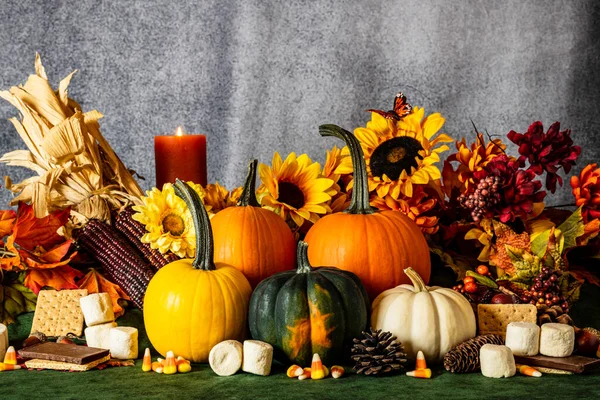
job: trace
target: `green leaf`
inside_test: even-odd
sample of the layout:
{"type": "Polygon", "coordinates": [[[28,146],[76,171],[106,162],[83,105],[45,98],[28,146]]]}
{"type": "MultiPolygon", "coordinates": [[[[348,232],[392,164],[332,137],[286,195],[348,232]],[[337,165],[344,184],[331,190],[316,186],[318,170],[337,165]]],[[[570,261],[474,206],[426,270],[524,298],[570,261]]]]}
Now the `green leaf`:
{"type": "Polygon", "coordinates": [[[466,272],[466,275],[475,278],[476,281],[485,286],[495,289],[499,288],[498,287],[497,283],[488,277],[484,276],[473,271],[470,270],[466,272]]]}
{"type": "Polygon", "coordinates": [[[545,254],[548,241],[551,232],[551,228],[537,235],[535,239],[531,243],[531,249],[533,254],[541,258],[545,254]]]}
{"type": "Polygon", "coordinates": [[[20,283],[14,283],[10,286],[18,291],[23,295],[25,306],[25,312],[31,312],[35,311],[36,306],[37,302],[37,297],[34,292],[33,292],[27,287],[20,283]]]}
{"type": "Polygon", "coordinates": [[[15,318],[21,313],[35,311],[37,296],[26,287],[19,283],[13,283],[11,284],[0,284],[0,323],[7,324],[15,322],[15,318]]]}
{"type": "Polygon", "coordinates": [[[585,226],[583,220],[582,213],[582,209],[580,206],[576,211],[571,214],[558,228],[562,233],[564,241],[564,246],[561,250],[561,254],[564,250],[577,246],[576,239],[581,236],[585,234],[585,226]]]}
{"type": "Polygon", "coordinates": [[[542,264],[540,258],[522,249],[514,247],[509,245],[505,245],[507,253],[515,269],[515,273],[508,279],[512,282],[519,282],[525,284],[530,285],[533,279],[541,272],[542,264]]]}
{"type": "Polygon", "coordinates": [[[561,286],[561,293],[567,302],[571,305],[575,303],[579,299],[580,295],[581,287],[586,280],[574,278],[570,273],[565,273],[561,279],[560,288],[561,286]]]}

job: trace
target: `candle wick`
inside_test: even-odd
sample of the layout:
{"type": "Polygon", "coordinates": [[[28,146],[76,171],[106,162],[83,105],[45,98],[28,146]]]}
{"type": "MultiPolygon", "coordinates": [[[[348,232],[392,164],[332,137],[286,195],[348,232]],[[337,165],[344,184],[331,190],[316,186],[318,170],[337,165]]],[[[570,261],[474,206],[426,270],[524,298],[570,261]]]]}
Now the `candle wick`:
{"type": "Polygon", "coordinates": [[[183,136],[183,132],[181,127],[178,127],[176,131],[175,137],[176,136],[183,136]]]}

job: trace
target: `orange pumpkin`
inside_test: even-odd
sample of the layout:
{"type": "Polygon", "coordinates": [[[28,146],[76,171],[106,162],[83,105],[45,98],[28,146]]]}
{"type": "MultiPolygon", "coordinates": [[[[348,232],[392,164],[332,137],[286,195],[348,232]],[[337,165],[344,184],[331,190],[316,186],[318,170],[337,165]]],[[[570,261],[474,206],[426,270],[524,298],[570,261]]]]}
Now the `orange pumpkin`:
{"type": "Polygon", "coordinates": [[[429,250],[426,240],[418,226],[408,217],[397,211],[377,211],[370,206],[366,165],[360,144],[353,134],[335,125],[323,125],[319,128],[321,136],[333,136],[344,140],[350,151],[354,172],[354,185],[351,204],[346,211],[325,216],[315,223],[306,236],[305,240],[309,245],[308,256],[312,265],[333,265],[339,268],[353,272],[361,279],[371,299],[386,290],[401,284],[407,284],[411,282],[402,270],[411,267],[420,275],[425,282],[429,281],[431,270],[429,250]]]}
{"type": "Polygon", "coordinates": [[[273,212],[260,207],[256,199],[255,190],[257,159],[250,162],[248,174],[238,206],[227,208],[217,213],[211,220],[214,238],[214,253],[215,261],[232,265],[243,273],[249,281],[253,288],[262,280],[278,272],[287,271],[295,267],[296,242],[293,233],[283,219],[273,212]]]}

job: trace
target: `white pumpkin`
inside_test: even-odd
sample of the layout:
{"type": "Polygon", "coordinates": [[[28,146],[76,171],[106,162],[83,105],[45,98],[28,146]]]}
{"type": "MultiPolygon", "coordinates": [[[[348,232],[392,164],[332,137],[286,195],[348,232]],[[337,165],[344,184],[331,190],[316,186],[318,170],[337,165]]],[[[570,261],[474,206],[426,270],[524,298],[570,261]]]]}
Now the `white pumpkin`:
{"type": "Polygon", "coordinates": [[[374,300],[372,308],[371,326],[375,329],[392,332],[404,346],[407,355],[414,359],[419,350],[423,351],[427,361],[433,363],[442,361],[443,357],[451,348],[476,335],[476,322],[473,310],[469,302],[459,293],[451,289],[436,287],[427,287],[417,272],[410,267],[403,271],[411,280],[414,286],[403,284],[383,292],[374,300]]]}

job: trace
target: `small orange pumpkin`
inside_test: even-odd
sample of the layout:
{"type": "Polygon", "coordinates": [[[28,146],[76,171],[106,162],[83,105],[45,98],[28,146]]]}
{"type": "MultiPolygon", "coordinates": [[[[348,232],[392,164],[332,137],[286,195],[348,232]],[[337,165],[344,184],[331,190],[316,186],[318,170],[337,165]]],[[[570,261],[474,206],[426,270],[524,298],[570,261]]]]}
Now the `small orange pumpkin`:
{"type": "Polygon", "coordinates": [[[214,238],[214,253],[215,261],[232,265],[243,273],[249,281],[253,288],[262,280],[276,273],[294,269],[295,263],[296,242],[293,233],[284,220],[272,211],[261,208],[257,201],[255,193],[257,160],[253,160],[249,165],[249,170],[241,197],[236,207],[227,208],[217,213],[211,220],[214,238]]]}
{"type": "Polygon", "coordinates": [[[322,136],[332,136],[344,140],[350,151],[354,172],[354,184],[351,203],[346,211],[325,216],[315,223],[306,236],[305,240],[309,245],[308,256],[312,265],[334,265],[339,268],[353,272],[361,279],[371,299],[386,290],[401,284],[407,284],[411,281],[402,270],[411,267],[420,275],[425,282],[429,281],[431,270],[429,250],[426,240],[419,228],[410,218],[397,211],[376,211],[370,205],[366,165],[360,144],[353,134],[335,125],[323,125],[318,128],[322,136]]]}

